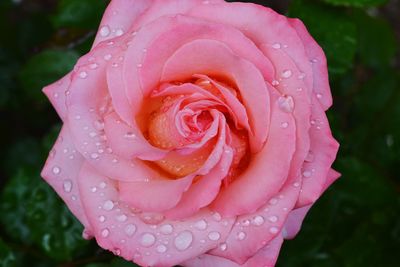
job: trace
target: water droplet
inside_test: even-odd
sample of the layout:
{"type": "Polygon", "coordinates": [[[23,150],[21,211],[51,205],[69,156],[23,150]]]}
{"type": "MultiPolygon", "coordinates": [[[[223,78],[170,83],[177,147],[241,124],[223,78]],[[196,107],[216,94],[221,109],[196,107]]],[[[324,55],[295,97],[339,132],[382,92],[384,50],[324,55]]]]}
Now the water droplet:
{"type": "Polygon", "coordinates": [[[223,244],[219,244],[221,245],[219,246],[221,250],[221,251],[225,251],[227,248],[227,244],[225,243],[221,243],[223,244]]]}
{"type": "Polygon", "coordinates": [[[116,36],[120,36],[124,34],[124,31],[121,29],[117,29],[115,33],[116,36]]]}
{"type": "Polygon", "coordinates": [[[157,252],[160,253],[165,253],[167,251],[167,247],[164,245],[158,245],[156,249],[157,252]]]}
{"type": "Polygon", "coordinates": [[[154,235],[150,233],[144,233],[141,238],[141,242],[140,240],[141,245],[145,247],[149,247],[153,245],[155,243],[156,239],[154,235]]]}
{"type": "Polygon", "coordinates": [[[183,231],[175,238],[174,243],[175,247],[180,251],[183,251],[187,249],[191,244],[193,240],[193,236],[191,232],[189,231],[183,231]]]}
{"type": "Polygon", "coordinates": [[[110,232],[107,228],[103,229],[101,232],[101,236],[104,237],[108,237],[110,232]]]}
{"type": "Polygon", "coordinates": [[[308,171],[304,171],[302,174],[303,176],[307,178],[311,177],[312,173],[311,172],[307,170],[308,171]]]}
{"type": "Polygon", "coordinates": [[[95,132],[90,132],[89,135],[92,139],[93,137],[97,136],[97,133],[95,132]]]}
{"type": "Polygon", "coordinates": [[[319,100],[320,99],[322,98],[322,94],[318,94],[320,93],[316,94],[316,96],[319,100]]]}
{"type": "Polygon", "coordinates": [[[267,219],[271,222],[274,223],[278,221],[278,217],[273,215],[274,216],[271,216],[267,219]]]}
{"type": "Polygon", "coordinates": [[[170,224],[164,224],[166,225],[162,225],[160,228],[160,232],[167,235],[172,233],[173,231],[173,226],[170,224]]]}
{"type": "Polygon", "coordinates": [[[292,97],[290,96],[285,95],[280,97],[279,97],[278,101],[278,105],[282,111],[289,113],[293,112],[294,106],[294,101],[292,97]]]}
{"type": "Polygon", "coordinates": [[[221,215],[217,212],[216,211],[213,215],[214,220],[216,221],[220,221],[222,219],[221,215]]]}
{"type": "Polygon", "coordinates": [[[83,71],[79,73],[79,77],[83,79],[85,79],[88,75],[86,71],[83,71]]]}
{"type": "Polygon", "coordinates": [[[100,217],[99,215],[99,221],[101,222],[105,222],[106,219],[105,216],[101,215],[100,217]]]}
{"type": "Polygon", "coordinates": [[[114,207],[114,203],[110,200],[106,200],[108,201],[105,201],[103,205],[103,209],[109,211],[113,209],[114,207]]]}
{"type": "Polygon", "coordinates": [[[105,54],[103,58],[107,61],[109,61],[112,57],[112,55],[110,54],[106,54],[106,56],[105,54]]]}
{"type": "Polygon", "coordinates": [[[141,68],[142,66],[142,64],[140,63],[136,65],[138,66],[136,67],[141,68]]]}
{"type": "Polygon", "coordinates": [[[68,180],[64,180],[63,185],[63,187],[64,191],[68,193],[71,192],[72,188],[73,185],[71,180],[67,179],[68,180]]]}
{"type": "Polygon", "coordinates": [[[210,232],[208,235],[208,238],[213,241],[215,241],[219,240],[221,236],[219,232],[218,232],[212,231],[214,232],[210,232]]]}
{"type": "Polygon", "coordinates": [[[277,227],[271,227],[269,230],[270,233],[272,234],[276,234],[280,231],[279,230],[277,227]]]}
{"type": "Polygon", "coordinates": [[[121,250],[120,249],[116,249],[114,253],[116,256],[120,256],[121,254],[121,250]]]}
{"type": "Polygon", "coordinates": [[[309,152],[306,157],[305,160],[307,162],[313,162],[315,157],[312,151],[309,151],[309,152]]]}
{"type": "Polygon", "coordinates": [[[301,73],[298,75],[298,79],[302,80],[303,79],[307,76],[306,75],[305,73],[301,73]]]}
{"type": "Polygon", "coordinates": [[[272,198],[269,200],[269,204],[272,205],[276,205],[278,203],[278,199],[274,198],[272,198]]]}
{"type": "Polygon", "coordinates": [[[125,227],[124,231],[127,236],[132,236],[136,231],[136,226],[133,224],[129,224],[125,227]]]}
{"type": "Polygon", "coordinates": [[[60,167],[56,166],[55,165],[52,169],[53,174],[57,175],[60,174],[61,170],[60,167]]]}
{"type": "Polygon", "coordinates": [[[119,215],[116,217],[117,221],[121,222],[125,222],[127,220],[127,216],[124,214],[120,214],[122,215],[119,215]]]}
{"type": "Polygon", "coordinates": [[[287,128],[289,124],[286,122],[282,122],[281,124],[281,128],[287,128]]]}
{"type": "Polygon", "coordinates": [[[100,35],[103,37],[107,37],[110,33],[110,28],[106,25],[102,27],[101,27],[100,31],[100,35]]]}
{"type": "Polygon", "coordinates": [[[128,132],[123,136],[128,139],[132,139],[136,138],[136,135],[132,132],[128,132]]]}
{"type": "Polygon", "coordinates": [[[280,49],[281,48],[281,44],[280,43],[276,43],[271,46],[275,49],[280,49]]]}
{"type": "Polygon", "coordinates": [[[243,226],[249,226],[250,225],[250,221],[246,219],[247,220],[243,220],[242,223],[243,226]]]}
{"type": "Polygon", "coordinates": [[[106,183],[105,182],[101,182],[99,185],[100,188],[104,189],[106,187],[106,183]]]}
{"type": "Polygon", "coordinates": [[[253,224],[257,226],[259,226],[263,224],[264,222],[264,218],[261,216],[255,216],[252,221],[253,224]]]}
{"type": "Polygon", "coordinates": [[[204,220],[199,220],[201,221],[197,221],[194,225],[195,228],[199,230],[204,230],[206,229],[208,225],[206,221],[204,220]]]}
{"type": "Polygon", "coordinates": [[[295,182],[294,184],[293,182],[293,186],[297,188],[298,186],[299,188],[300,184],[299,182],[295,182]]]}
{"type": "Polygon", "coordinates": [[[275,80],[273,80],[271,84],[274,86],[276,86],[280,84],[279,81],[275,80]]]}
{"type": "Polygon", "coordinates": [[[95,193],[97,191],[97,187],[92,187],[91,190],[92,193],[95,193]]]}
{"type": "Polygon", "coordinates": [[[239,232],[237,235],[237,239],[240,240],[244,240],[246,237],[246,233],[244,232],[239,232]]]}
{"type": "Polygon", "coordinates": [[[286,79],[291,77],[292,75],[292,71],[290,70],[284,70],[281,75],[281,77],[286,79]]]}
{"type": "Polygon", "coordinates": [[[92,64],[91,65],[90,63],[89,68],[93,70],[98,68],[98,64],[94,63],[92,64]]]}
{"type": "Polygon", "coordinates": [[[93,153],[89,156],[93,159],[96,159],[100,156],[96,153],[93,153]]]}

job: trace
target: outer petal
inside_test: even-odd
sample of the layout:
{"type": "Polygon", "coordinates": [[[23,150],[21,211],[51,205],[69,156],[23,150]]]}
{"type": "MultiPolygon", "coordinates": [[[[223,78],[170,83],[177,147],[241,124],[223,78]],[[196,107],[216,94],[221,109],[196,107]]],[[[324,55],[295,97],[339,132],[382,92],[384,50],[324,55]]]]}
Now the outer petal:
{"type": "Polygon", "coordinates": [[[43,91],[46,95],[56,110],[59,116],[63,121],[65,120],[67,115],[66,100],[66,92],[68,89],[70,85],[71,81],[71,73],[68,74],[58,81],[54,83],[43,88],[43,91]]]}
{"type": "Polygon", "coordinates": [[[306,215],[312,206],[313,205],[309,205],[301,208],[296,209],[290,212],[290,213],[286,221],[283,232],[285,240],[286,239],[291,239],[295,237],[297,235],[301,228],[302,223],[306,215]]]}
{"type": "Polygon", "coordinates": [[[100,27],[97,33],[93,46],[94,47],[99,43],[103,41],[111,39],[122,34],[132,27],[135,22],[152,4],[154,0],[114,0],[111,1],[104,14],[101,22],[100,27]]]}
{"type": "Polygon", "coordinates": [[[78,187],[78,175],[84,162],[84,158],[77,152],[68,129],[66,125],[64,125],[55,144],[50,152],[49,156],[43,169],[41,175],[54,189],[67,205],[71,211],[85,227],[86,229],[90,231],[91,227],[84,212],[78,187]]]}
{"type": "Polygon", "coordinates": [[[287,178],[293,154],[295,150],[295,136],[296,126],[292,114],[286,112],[279,107],[278,98],[274,93],[270,131],[268,140],[260,153],[254,155],[250,164],[244,173],[228,187],[222,190],[213,205],[215,209],[227,216],[243,214],[247,214],[255,211],[265,203],[273,196],[278,193],[287,178]]]}
{"type": "Polygon", "coordinates": [[[330,88],[329,84],[328,73],[327,61],[324,53],[322,49],[311,36],[302,22],[298,19],[289,19],[289,22],[297,32],[299,36],[303,41],[306,53],[309,59],[312,64],[313,74],[313,91],[317,97],[324,110],[327,110],[332,104],[332,97],[330,88]]]}
{"type": "Polygon", "coordinates": [[[298,205],[299,207],[311,204],[318,199],[324,190],[324,187],[332,164],[336,157],[339,146],[338,142],[333,137],[324,111],[318,101],[317,97],[315,95],[312,100],[312,113],[311,122],[312,126],[309,132],[311,141],[310,151],[302,168],[303,181],[302,186],[302,191],[299,198],[298,205]]]}
{"type": "Polygon", "coordinates": [[[85,210],[90,222],[93,226],[94,234],[99,244],[104,248],[112,251],[128,260],[133,261],[143,266],[172,266],[204,253],[212,248],[216,247],[220,241],[226,239],[233,223],[233,219],[222,219],[218,214],[214,214],[207,210],[200,211],[194,216],[181,221],[165,220],[156,224],[150,225],[145,223],[140,213],[133,213],[129,207],[119,201],[118,192],[112,181],[100,175],[89,165],[85,164],[80,173],[79,186],[85,210]]]}

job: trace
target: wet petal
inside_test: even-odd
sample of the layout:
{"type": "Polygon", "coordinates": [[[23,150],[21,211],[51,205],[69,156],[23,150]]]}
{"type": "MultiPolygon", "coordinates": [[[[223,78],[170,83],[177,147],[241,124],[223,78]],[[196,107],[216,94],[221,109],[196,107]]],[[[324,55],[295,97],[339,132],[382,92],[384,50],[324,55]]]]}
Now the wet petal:
{"type": "Polygon", "coordinates": [[[57,112],[59,116],[63,121],[65,120],[67,115],[66,100],[66,93],[70,85],[71,77],[71,73],[68,74],[58,81],[54,83],[43,88],[43,91],[46,95],[57,112]]]}

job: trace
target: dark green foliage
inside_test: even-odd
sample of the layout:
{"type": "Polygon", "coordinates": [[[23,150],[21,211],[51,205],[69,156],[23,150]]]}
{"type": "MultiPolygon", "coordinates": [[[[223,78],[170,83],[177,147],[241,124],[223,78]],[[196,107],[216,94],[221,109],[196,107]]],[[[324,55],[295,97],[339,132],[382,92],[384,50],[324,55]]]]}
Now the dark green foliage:
{"type": "MultiPolygon", "coordinates": [[[[325,51],[328,59],[334,105],[328,113],[334,135],[342,145],[335,167],[343,176],[326,192],[310,211],[304,222],[301,232],[295,239],[284,243],[277,267],[394,267],[398,266],[397,252],[400,247],[400,178],[398,169],[400,165],[400,61],[399,55],[400,15],[400,7],[397,0],[276,0],[272,1],[244,1],[268,5],[282,13],[302,19],[309,30],[325,51]]],[[[0,0],[0,108],[2,123],[0,134],[0,178],[0,266],[9,267],[122,267],[137,266],[100,249],[93,241],[82,240],[82,227],[51,188],[40,178],[40,171],[57,135],[60,128],[60,120],[41,91],[42,87],[55,81],[71,70],[77,59],[89,50],[108,0],[61,0],[57,1],[41,0],[30,1],[0,0]]]]}

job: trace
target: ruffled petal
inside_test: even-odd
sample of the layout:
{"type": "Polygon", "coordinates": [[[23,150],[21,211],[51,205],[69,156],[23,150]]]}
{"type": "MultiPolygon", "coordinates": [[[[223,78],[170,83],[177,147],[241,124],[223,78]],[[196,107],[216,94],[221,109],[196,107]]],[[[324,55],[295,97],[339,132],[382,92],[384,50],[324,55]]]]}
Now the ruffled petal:
{"type": "Polygon", "coordinates": [[[90,233],[91,227],[84,212],[78,187],[78,175],[84,162],[84,158],[77,151],[73,143],[67,126],[64,125],[55,144],[49,154],[49,156],[43,169],[41,175],[53,188],[64,201],[72,212],[90,233]]]}
{"type": "Polygon", "coordinates": [[[248,116],[252,130],[250,141],[250,146],[253,152],[259,151],[265,141],[270,117],[265,114],[270,114],[269,96],[266,84],[261,74],[257,68],[247,60],[237,57],[230,48],[218,41],[212,40],[195,40],[184,45],[176,51],[166,62],[163,70],[162,81],[169,82],[167,81],[183,80],[190,78],[193,74],[202,73],[209,76],[220,75],[227,77],[235,82],[240,91],[244,104],[247,108],[248,116]]]}
{"type": "Polygon", "coordinates": [[[263,149],[259,153],[254,155],[247,169],[232,183],[226,188],[222,189],[212,207],[226,216],[252,213],[265,203],[273,196],[278,193],[288,176],[292,157],[295,151],[296,127],[292,114],[287,112],[279,107],[278,97],[275,92],[272,99],[273,103],[269,136],[263,149]]]}
{"type": "Polygon", "coordinates": [[[140,213],[136,213],[118,199],[119,194],[112,181],[96,172],[90,165],[84,164],[79,177],[79,186],[84,205],[84,209],[93,227],[93,231],[98,243],[105,249],[109,250],[129,261],[133,261],[143,266],[171,266],[179,264],[189,259],[202,254],[218,245],[221,241],[226,239],[234,221],[233,219],[221,219],[221,215],[205,210],[199,211],[196,215],[181,221],[162,220],[155,224],[147,224],[140,213]]]}
{"type": "Polygon", "coordinates": [[[129,0],[112,0],[108,6],[104,14],[98,31],[94,42],[92,47],[94,47],[99,43],[113,38],[121,35],[129,30],[134,24],[137,19],[153,4],[154,0],[137,0],[133,1],[129,0]]]}
{"type": "Polygon", "coordinates": [[[287,219],[283,230],[283,234],[285,239],[291,239],[295,237],[297,235],[301,228],[302,223],[306,215],[312,206],[313,205],[309,205],[291,211],[287,219]]]}
{"type": "Polygon", "coordinates": [[[68,74],[58,81],[54,83],[43,88],[43,91],[50,101],[53,106],[56,110],[59,116],[63,121],[65,120],[67,115],[66,100],[66,93],[70,85],[71,81],[71,73],[68,74]]]}
{"type": "Polygon", "coordinates": [[[330,88],[329,83],[327,62],[326,57],[321,47],[317,43],[311,36],[307,30],[303,22],[298,19],[289,19],[289,22],[296,31],[303,42],[305,49],[307,55],[309,60],[312,64],[313,76],[313,92],[317,97],[319,102],[322,106],[325,111],[332,105],[332,97],[330,88]]]}
{"type": "Polygon", "coordinates": [[[302,171],[303,180],[302,185],[302,190],[298,202],[299,207],[311,204],[317,200],[323,192],[327,177],[337,153],[339,146],[338,142],[333,138],[326,115],[316,96],[313,96],[311,110],[312,110],[311,123],[312,126],[309,131],[311,142],[310,151],[303,164],[302,171]]]}

